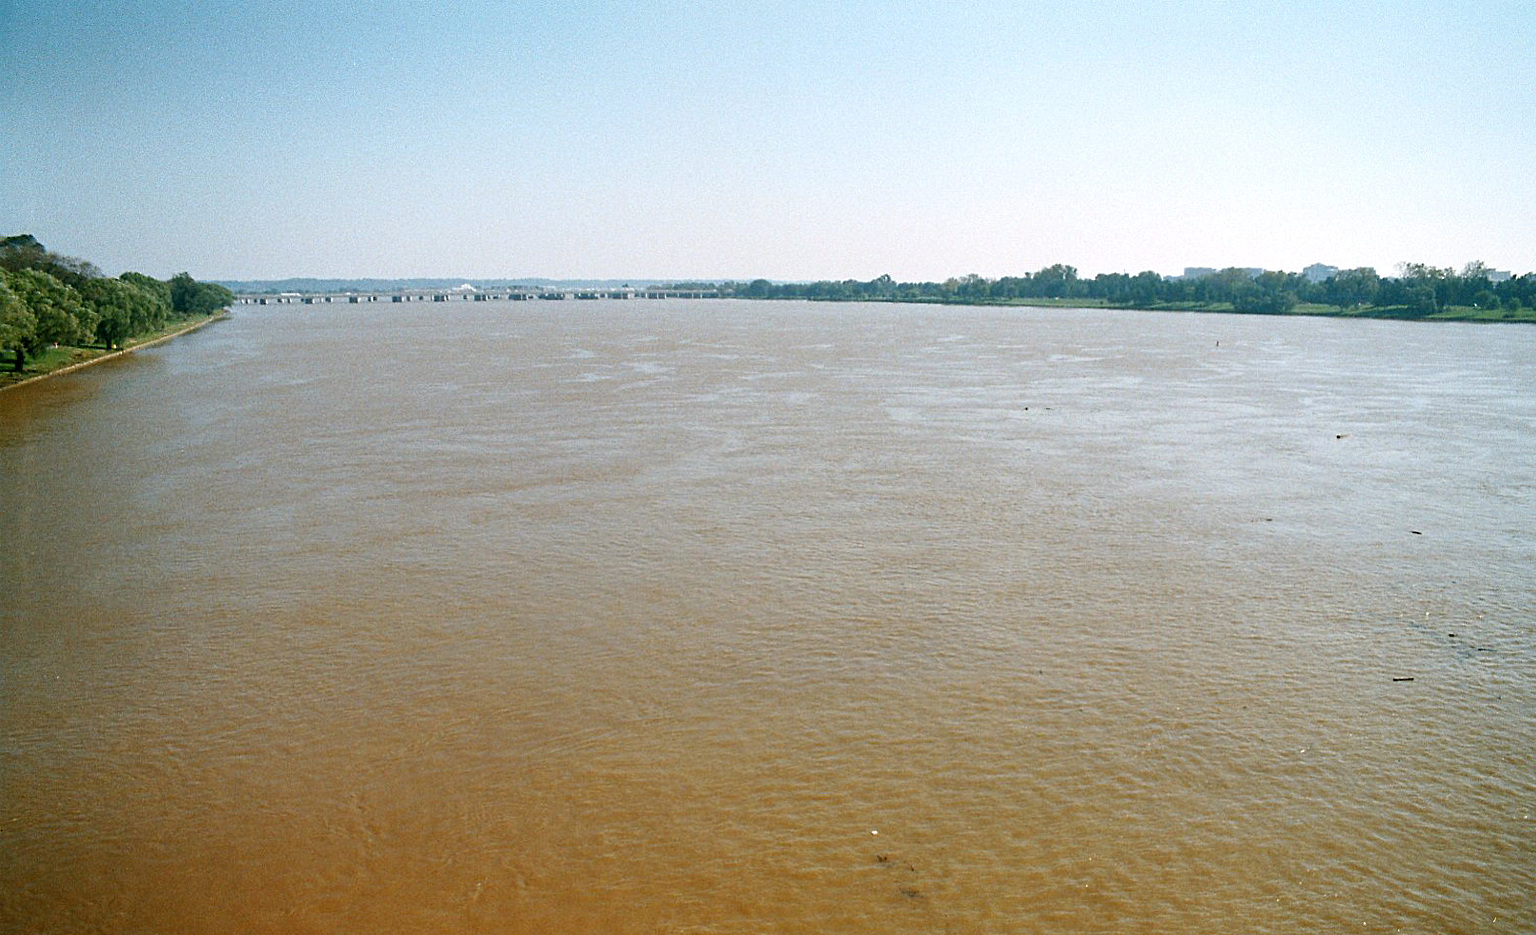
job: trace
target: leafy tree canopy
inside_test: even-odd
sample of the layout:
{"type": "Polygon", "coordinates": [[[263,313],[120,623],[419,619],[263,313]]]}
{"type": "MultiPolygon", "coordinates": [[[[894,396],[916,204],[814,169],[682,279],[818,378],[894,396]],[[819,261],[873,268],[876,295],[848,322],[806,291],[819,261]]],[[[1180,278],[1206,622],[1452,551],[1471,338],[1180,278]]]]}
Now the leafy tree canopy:
{"type": "Polygon", "coordinates": [[[36,320],[26,305],[11,289],[7,283],[8,277],[0,278],[0,347],[12,349],[14,356],[14,370],[20,373],[24,367],[26,346],[32,341],[36,327],[36,320]]]}
{"type": "Polygon", "coordinates": [[[63,256],[48,250],[30,234],[20,234],[7,237],[0,241],[0,268],[9,270],[34,269],[46,272],[67,284],[77,288],[86,280],[101,277],[103,272],[93,264],[80,258],[63,256]]]}
{"type": "Polygon", "coordinates": [[[42,269],[20,269],[16,270],[0,270],[11,290],[27,307],[35,319],[34,332],[27,344],[29,351],[35,353],[48,344],[78,344],[90,337],[94,316],[78,291],[42,269]]]}
{"type": "Polygon", "coordinates": [[[233,301],[234,296],[227,288],[211,283],[198,283],[186,271],[173,276],[169,284],[173,309],[177,314],[190,315],[209,314],[227,306],[233,301]]]}

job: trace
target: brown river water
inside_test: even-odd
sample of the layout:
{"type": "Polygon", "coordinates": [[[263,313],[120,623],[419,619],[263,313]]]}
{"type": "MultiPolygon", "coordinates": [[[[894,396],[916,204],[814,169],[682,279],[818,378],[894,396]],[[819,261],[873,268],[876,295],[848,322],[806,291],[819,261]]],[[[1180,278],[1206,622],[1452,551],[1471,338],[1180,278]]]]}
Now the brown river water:
{"type": "Polygon", "coordinates": [[[676,300],[238,308],[230,320],[122,360],[0,394],[0,932],[52,933],[1229,933],[1536,932],[1536,328],[1095,311],[676,300]]]}

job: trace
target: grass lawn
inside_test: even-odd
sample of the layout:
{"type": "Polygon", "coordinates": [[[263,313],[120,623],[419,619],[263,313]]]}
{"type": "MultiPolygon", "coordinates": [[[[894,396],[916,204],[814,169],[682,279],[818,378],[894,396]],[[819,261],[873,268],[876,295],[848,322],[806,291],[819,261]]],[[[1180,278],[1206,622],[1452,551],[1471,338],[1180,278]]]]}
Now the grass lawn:
{"type": "Polygon", "coordinates": [[[1430,320],[1491,321],[1536,322],[1536,308],[1523,307],[1517,310],[1511,310],[1496,308],[1485,309],[1476,307],[1460,306],[1451,306],[1426,318],[1430,320]]]}

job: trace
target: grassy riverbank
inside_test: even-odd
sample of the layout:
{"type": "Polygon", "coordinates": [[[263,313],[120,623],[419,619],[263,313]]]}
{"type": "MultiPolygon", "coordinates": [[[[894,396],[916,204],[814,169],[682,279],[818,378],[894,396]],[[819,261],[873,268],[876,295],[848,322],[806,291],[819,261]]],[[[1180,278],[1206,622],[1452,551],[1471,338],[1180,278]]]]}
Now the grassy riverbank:
{"type": "Polygon", "coordinates": [[[160,329],[130,338],[119,348],[58,346],[26,359],[23,370],[19,373],[14,370],[14,359],[10,353],[0,355],[0,390],[97,363],[156,344],[198,329],[228,316],[228,310],[224,309],[208,315],[184,319],[168,323],[160,329]]]}
{"type": "MultiPolygon", "coordinates": [[[[1506,322],[1536,323],[1536,308],[1522,307],[1516,310],[1470,306],[1449,306],[1433,313],[1424,314],[1408,306],[1361,306],[1351,309],[1341,309],[1337,306],[1314,303],[1301,303],[1284,312],[1272,313],[1282,316],[1298,316],[1428,321],[1506,322]]],[[[1240,314],[1267,314],[1255,312],[1237,312],[1229,302],[1190,303],[1166,302],[1141,305],[1117,305],[1097,298],[1049,298],[971,299],[936,299],[929,297],[912,297],[893,300],[900,302],[1031,307],[1089,308],[1114,308],[1143,311],[1171,311],[1240,314]]]]}
{"type": "MultiPolygon", "coordinates": [[[[1360,306],[1350,309],[1341,309],[1337,306],[1302,302],[1286,312],[1274,313],[1284,316],[1298,316],[1428,321],[1509,322],[1536,323],[1536,309],[1525,307],[1515,310],[1495,308],[1487,309],[1470,306],[1450,306],[1433,313],[1426,314],[1407,306],[1360,306]]],[[[1206,304],[1172,304],[1151,306],[1150,310],[1225,312],[1235,313],[1230,303],[1210,303],[1206,304]]],[[[1239,314],[1264,314],[1253,312],[1243,312],[1239,314]]]]}

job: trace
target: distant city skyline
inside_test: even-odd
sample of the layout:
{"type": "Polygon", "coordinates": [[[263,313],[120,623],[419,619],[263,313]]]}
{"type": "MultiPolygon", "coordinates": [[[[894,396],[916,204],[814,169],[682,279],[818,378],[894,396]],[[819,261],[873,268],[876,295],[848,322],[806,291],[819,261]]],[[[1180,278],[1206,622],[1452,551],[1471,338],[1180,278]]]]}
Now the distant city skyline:
{"type": "Polygon", "coordinates": [[[1068,263],[1084,274],[1242,267],[1299,272],[1314,264],[1395,273],[1399,262],[1536,272],[1536,60],[1536,6],[1507,2],[1093,4],[924,3],[630,4],[369,3],[117,4],[84,0],[0,9],[0,235],[31,233],[53,250],[94,261],[107,272],[190,273],[201,279],[352,278],[814,280],[938,281],[971,273],[997,278],[1068,263]]]}

